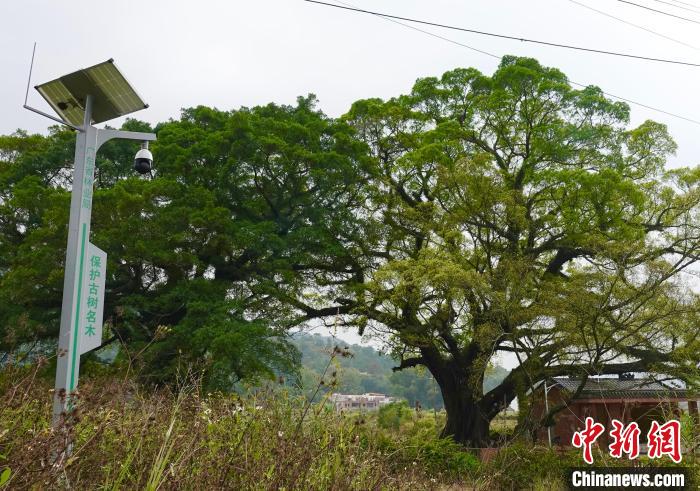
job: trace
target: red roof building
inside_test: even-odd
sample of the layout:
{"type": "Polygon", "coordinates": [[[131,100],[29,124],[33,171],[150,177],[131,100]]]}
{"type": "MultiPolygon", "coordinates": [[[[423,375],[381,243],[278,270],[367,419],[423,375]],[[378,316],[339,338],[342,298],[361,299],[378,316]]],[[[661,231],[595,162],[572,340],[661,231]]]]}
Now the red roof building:
{"type": "MultiPolygon", "coordinates": [[[[582,390],[577,394],[582,379],[568,378],[554,378],[541,385],[534,393],[533,400],[532,415],[535,421],[540,421],[546,413],[546,406],[550,409],[562,404],[566,407],[554,416],[554,424],[550,429],[544,428],[537,429],[536,439],[546,444],[550,438],[552,445],[570,446],[573,434],[583,428],[586,417],[591,417],[595,422],[603,424],[608,429],[612,428],[611,420],[615,418],[626,425],[634,421],[638,423],[642,435],[647,435],[653,419],[661,423],[678,417],[681,412],[687,411],[697,419],[698,414],[697,403],[699,397],[685,390],[648,378],[635,379],[630,374],[616,378],[588,378],[582,390]],[[545,404],[545,386],[547,397],[545,404]]],[[[599,445],[607,445],[609,437],[606,431],[598,440],[599,445]]]]}

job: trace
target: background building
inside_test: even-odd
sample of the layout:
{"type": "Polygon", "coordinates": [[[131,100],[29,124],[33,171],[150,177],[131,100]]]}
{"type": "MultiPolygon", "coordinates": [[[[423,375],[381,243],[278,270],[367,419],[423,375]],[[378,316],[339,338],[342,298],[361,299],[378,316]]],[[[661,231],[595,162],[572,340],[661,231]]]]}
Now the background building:
{"type": "Polygon", "coordinates": [[[396,399],[380,393],[367,393],[358,395],[350,394],[343,394],[335,393],[330,395],[330,400],[337,411],[368,411],[377,410],[384,405],[395,401],[396,399]]]}

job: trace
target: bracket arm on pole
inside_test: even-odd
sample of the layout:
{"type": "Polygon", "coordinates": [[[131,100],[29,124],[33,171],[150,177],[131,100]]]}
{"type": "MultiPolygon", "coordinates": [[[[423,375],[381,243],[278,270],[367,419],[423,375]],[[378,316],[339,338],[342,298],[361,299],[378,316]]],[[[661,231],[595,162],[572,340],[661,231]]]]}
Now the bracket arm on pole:
{"type": "Polygon", "coordinates": [[[31,107],[25,104],[24,103],[23,107],[28,110],[48,118],[54,121],[69,127],[77,131],[84,131],[83,128],[76,126],[54,116],[37,109],[31,107]]]}
{"type": "Polygon", "coordinates": [[[116,138],[143,141],[156,141],[156,135],[152,133],[138,132],[127,131],[107,129],[98,129],[96,150],[100,148],[105,142],[116,138]]]}

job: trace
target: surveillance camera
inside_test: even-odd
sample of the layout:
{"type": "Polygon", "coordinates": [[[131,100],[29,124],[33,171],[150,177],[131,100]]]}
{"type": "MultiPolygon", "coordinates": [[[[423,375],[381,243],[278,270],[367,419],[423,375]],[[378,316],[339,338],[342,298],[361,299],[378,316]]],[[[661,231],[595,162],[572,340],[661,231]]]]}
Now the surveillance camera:
{"type": "Polygon", "coordinates": [[[152,154],[148,148],[148,143],[144,142],[141,149],[136,153],[133,168],[141,174],[149,174],[152,168],[153,158],[152,154]]]}

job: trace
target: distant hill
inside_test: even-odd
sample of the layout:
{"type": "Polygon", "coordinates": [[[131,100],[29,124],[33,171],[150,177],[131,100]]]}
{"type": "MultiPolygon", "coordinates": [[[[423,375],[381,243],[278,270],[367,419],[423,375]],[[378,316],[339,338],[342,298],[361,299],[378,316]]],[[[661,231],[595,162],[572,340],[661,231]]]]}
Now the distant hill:
{"type": "MultiPolygon", "coordinates": [[[[294,336],[293,341],[302,354],[301,385],[305,393],[310,397],[330,359],[330,353],[335,345],[349,347],[352,357],[337,357],[333,365],[328,370],[326,379],[330,379],[331,372],[337,371],[338,385],[334,391],[346,393],[378,392],[405,399],[412,405],[419,400],[422,407],[439,409],[443,407],[442,397],[438,386],[429,372],[421,369],[407,369],[396,373],[391,370],[398,363],[372,347],[346,343],[341,340],[318,334],[307,334],[299,333],[294,336]]],[[[510,372],[499,366],[495,366],[488,374],[484,384],[485,389],[489,390],[497,385],[510,372]]]]}

